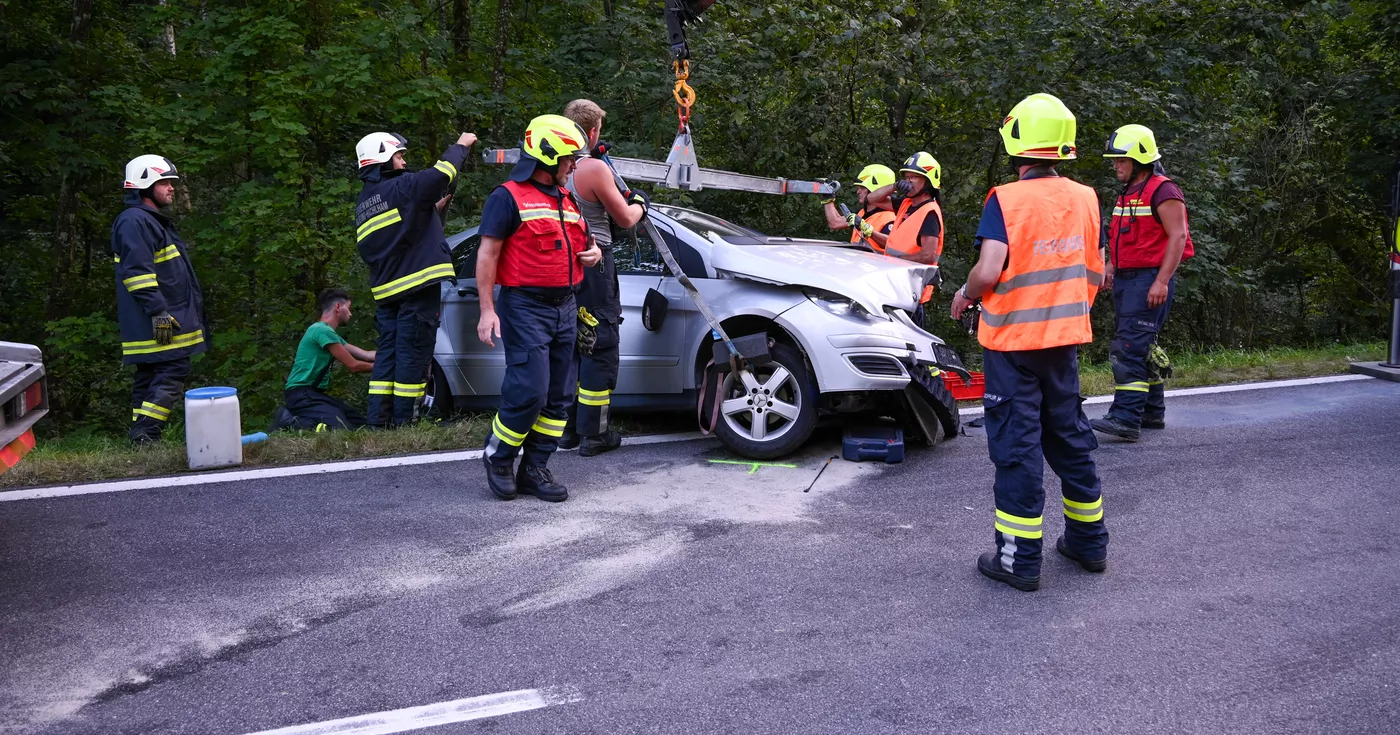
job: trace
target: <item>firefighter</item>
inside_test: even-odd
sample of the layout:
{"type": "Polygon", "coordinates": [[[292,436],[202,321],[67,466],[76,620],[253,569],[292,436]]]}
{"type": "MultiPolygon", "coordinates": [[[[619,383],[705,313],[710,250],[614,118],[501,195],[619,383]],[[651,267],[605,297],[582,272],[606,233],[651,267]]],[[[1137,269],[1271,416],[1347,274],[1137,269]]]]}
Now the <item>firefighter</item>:
{"type": "MultiPolygon", "coordinates": [[[[569,412],[569,424],[559,445],[564,448],[578,446],[580,455],[587,458],[621,447],[621,434],[610,427],[611,396],[616,387],[620,357],[621,302],[612,246],[612,226],[630,230],[649,210],[649,199],[640,191],[621,191],[611,168],[601,158],[585,157],[578,160],[567,184],[595,242],[604,255],[597,266],[585,269],[583,280],[576,296],[580,313],[577,365],[577,397],[569,412]]],[[[580,99],[567,104],[564,115],[587,133],[588,150],[601,156],[609,146],[599,140],[606,111],[593,101],[580,99]]]]}
{"type": "Polygon", "coordinates": [[[920,263],[937,265],[943,249],[943,219],[940,202],[941,166],[931,154],[921,151],[912,155],[900,169],[901,179],[893,191],[903,198],[895,214],[894,226],[886,248],[886,254],[920,263]]]}
{"type": "Polygon", "coordinates": [[[564,432],[576,385],[575,352],[579,314],[573,293],[587,269],[600,263],[604,254],[590,239],[588,228],[571,193],[562,186],[574,168],[575,157],[587,151],[588,136],[575,122],[557,114],[533,118],[524,134],[521,159],[506,182],[491,192],[483,208],[476,276],[481,310],[477,336],[490,347],[500,337],[505,355],[506,370],[500,393],[501,400],[483,456],[490,490],[501,500],[512,500],[520,491],[554,503],[568,500],[567,487],[555,481],[546,465],[564,432]],[[493,285],[501,285],[499,300],[493,296],[493,285]],[[514,468],[516,456],[523,453],[518,473],[514,468]]]}
{"type": "Polygon", "coordinates": [[[379,334],[370,384],[367,421],[372,428],[384,428],[412,422],[418,400],[424,396],[438,325],[441,301],[439,282],[455,278],[453,263],[443,232],[442,215],[451,199],[449,191],[477,136],[464,132],[430,169],[408,173],[405,162],[406,138],[397,134],[378,132],[363,137],[356,146],[360,178],[365,182],[355,211],[357,250],[369,268],[371,291],[377,304],[376,323],[379,334]]]}
{"type": "Polygon", "coordinates": [[[326,393],[329,386],[332,361],[338,361],[353,373],[371,372],[376,358],[376,351],[367,351],[347,342],[336,330],[352,320],[351,299],[346,290],[333,288],[322,291],[316,298],[321,318],[309,326],[299,343],[284,391],[285,407],[277,412],[274,429],[289,428],[316,431],[359,428],[367,424],[364,415],[352,406],[326,393]]]}
{"type": "Polygon", "coordinates": [[[1152,130],[1136,124],[1119,127],[1107,141],[1104,156],[1110,159],[1123,188],[1116,201],[1108,233],[1109,259],[1105,273],[1105,284],[1111,288],[1116,317],[1116,329],[1109,353],[1115,380],[1115,398],[1106,416],[1090,422],[1096,431],[1130,441],[1140,439],[1140,428],[1165,429],[1164,379],[1170,375],[1170,362],[1156,342],[1169,314],[1174,295],[1174,275],[1180,263],[1194,254],[1184,196],[1179,186],[1165,175],[1152,130]]]}
{"type": "Polygon", "coordinates": [[[955,319],[979,299],[984,302],[977,336],[984,349],[986,431],[990,458],[995,467],[994,551],[981,555],[976,564],[981,574],[1024,591],[1039,589],[1044,498],[1043,461],[1062,479],[1065,529],[1056,549],[1089,572],[1106,570],[1108,534],[1103,519],[1100,480],[1091,453],[1098,444],[1080,408],[1077,345],[1091,341],[1090,308],[1102,278],[1103,263],[1097,246],[1100,219],[1095,190],[1058,175],[1056,164],[1075,158],[1075,117],[1057,97],[1036,93],[1018,103],[1006,118],[999,132],[1020,180],[994,188],[987,197],[977,235],[979,258],[966,283],[953,298],[952,314],[955,319]]]}
{"type": "Polygon", "coordinates": [[[858,202],[861,208],[856,212],[843,218],[839,213],[834,196],[822,202],[826,221],[831,230],[851,229],[851,243],[867,242],[876,253],[884,253],[889,234],[892,230],[895,216],[889,200],[896,183],[895,171],[881,164],[871,164],[861,170],[856,181],[858,202]]]}
{"type": "Polygon", "coordinates": [[[124,187],[126,207],[113,223],[111,247],[115,270],[117,308],[124,364],[136,365],[132,399],[132,424],[128,435],[133,443],[141,444],[159,441],[190,370],[190,357],[206,350],[203,295],[185,246],[171,220],[159,210],[174,201],[174,182],[180,178],[173,163],[158,155],[141,155],[126,164],[124,187]]]}

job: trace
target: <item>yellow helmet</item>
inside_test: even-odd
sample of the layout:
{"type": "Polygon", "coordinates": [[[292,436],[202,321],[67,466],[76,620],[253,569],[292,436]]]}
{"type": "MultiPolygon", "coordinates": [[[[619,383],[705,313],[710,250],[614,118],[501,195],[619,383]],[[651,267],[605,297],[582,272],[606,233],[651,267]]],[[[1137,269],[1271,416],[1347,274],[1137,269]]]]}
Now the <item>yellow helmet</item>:
{"type": "Polygon", "coordinates": [[[896,176],[893,170],[886,166],[879,164],[872,164],[863,168],[858,175],[856,185],[864,188],[871,192],[895,183],[896,176]]]}
{"type": "Polygon", "coordinates": [[[1053,160],[1069,160],[1077,158],[1075,146],[1076,120],[1072,112],[1055,96],[1044,93],[1038,93],[1029,96],[1017,104],[1004,119],[1000,132],[1008,155],[1018,157],[1053,160]]]}
{"type": "Polygon", "coordinates": [[[900,170],[901,172],[908,171],[920,174],[926,177],[933,188],[941,188],[941,165],[932,155],[926,152],[920,151],[912,155],[905,161],[900,170]]]}
{"type": "Polygon", "coordinates": [[[523,146],[523,154],[547,166],[555,166],[561,157],[575,155],[587,147],[588,139],[586,134],[577,123],[561,115],[551,114],[536,117],[528,125],[524,135],[523,146]]]}
{"type": "Polygon", "coordinates": [[[1153,132],[1147,127],[1135,123],[1118,128],[1109,138],[1106,143],[1104,157],[1113,158],[1128,157],[1141,164],[1149,164],[1161,158],[1153,132]]]}

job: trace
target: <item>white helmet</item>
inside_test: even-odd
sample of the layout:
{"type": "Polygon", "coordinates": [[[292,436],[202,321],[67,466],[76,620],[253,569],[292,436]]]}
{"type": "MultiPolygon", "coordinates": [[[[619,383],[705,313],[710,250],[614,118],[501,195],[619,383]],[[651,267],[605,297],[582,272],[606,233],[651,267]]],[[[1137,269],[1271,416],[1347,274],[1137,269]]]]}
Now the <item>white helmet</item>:
{"type": "Polygon", "coordinates": [[[357,143],[356,152],[360,168],[372,165],[381,164],[390,160],[396,152],[407,150],[406,138],[397,134],[382,132],[375,132],[364,137],[357,143]]]}
{"type": "Polygon", "coordinates": [[[162,156],[148,154],[139,156],[133,159],[126,165],[125,174],[124,189],[130,189],[143,190],[162,180],[180,178],[174,164],[162,156]]]}

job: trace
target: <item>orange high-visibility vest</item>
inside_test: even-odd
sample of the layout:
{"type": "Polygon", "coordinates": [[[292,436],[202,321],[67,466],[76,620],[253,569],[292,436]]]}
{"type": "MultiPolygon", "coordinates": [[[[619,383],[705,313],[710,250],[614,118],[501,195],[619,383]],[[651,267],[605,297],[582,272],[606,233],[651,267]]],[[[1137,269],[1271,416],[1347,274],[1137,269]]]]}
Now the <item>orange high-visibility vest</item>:
{"type": "MultiPolygon", "coordinates": [[[[871,225],[876,232],[881,232],[885,226],[892,223],[895,219],[895,213],[888,210],[878,210],[867,216],[864,208],[859,211],[858,216],[871,225]]],[[[878,253],[884,254],[886,249],[872,238],[868,244],[878,253]]],[[[862,239],[859,228],[852,228],[851,243],[859,243],[862,239]]]]}
{"type": "Polygon", "coordinates": [[[943,218],[940,206],[937,201],[931,200],[910,212],[912,200],[906,199],[901,204],[895,218],[894,228],[889,236],[886,247],[887,254],[894,254],[905,258],[922,250],[919,233],[926,218],[931,213],[937,216],[940,226],[940,233],[937,240],[934,263],[937,264],[943,250],[944,237],[943,218]]]}
{"type": "Polygon", "coordinates": [[[978,337],[983,348],[1000,351],[1025,351],[1092,342],[1090,307],[1102,282],[1103,262],[1099,252],[1100,212],[1095,190],[1064,177],[1043,177],[1006,184],[993,189],[1002,211],[1008,238],[1007,264],[992,292],[984,298],[978,337]]]}

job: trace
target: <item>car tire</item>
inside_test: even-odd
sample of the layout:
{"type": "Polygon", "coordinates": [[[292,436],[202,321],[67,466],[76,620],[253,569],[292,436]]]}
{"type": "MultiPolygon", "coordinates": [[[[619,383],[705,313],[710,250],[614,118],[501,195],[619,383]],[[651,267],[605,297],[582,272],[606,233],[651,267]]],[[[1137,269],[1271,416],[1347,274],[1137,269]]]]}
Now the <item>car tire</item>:
{"type": "Polygon", "coordinates": [[[454,416],[453,399],[450,386],[446,379],[444,369],[433,359],[431,366],[427,388],[419,406],[419,416],[422,420],[435,423],[448,420],[454,416]]]}
{"type": "MultiPolygon", "coordinates": [[[[942,427],[944,440],[954,438],[959,435],[960,425],[960,414],[957,401],[953,396],[951,391],[942,380],[935,380],[928,388],[934,399],[928,402],[937,417],[942,427]]],[[[935,443],[930,439],[930,446],[935,443]]]]}
{"type": "Polygon", "coordinates": [[[771,362],[745,372],[752,381],[745,381],[743,376],[726,375],[722,386],[723,406],[732,409],[728,415],[722,407],[714,432],[724,445],[739,455],[756,460],[775,459],[791,453],[800,447],[811,435],[817,424],[818,388],[802,354],[794,348],[779,344],[770,348],[771,362]],[[740,404],[729,401],[749,401],[751,395],[767,396],[766,406],[753,407],[752,403],[740,404]],[[754,421],[763,420],[763,430],[756,433],[754,421]],[[780,405],[788,407],[786,412],[774,408],[780,405]]]}

